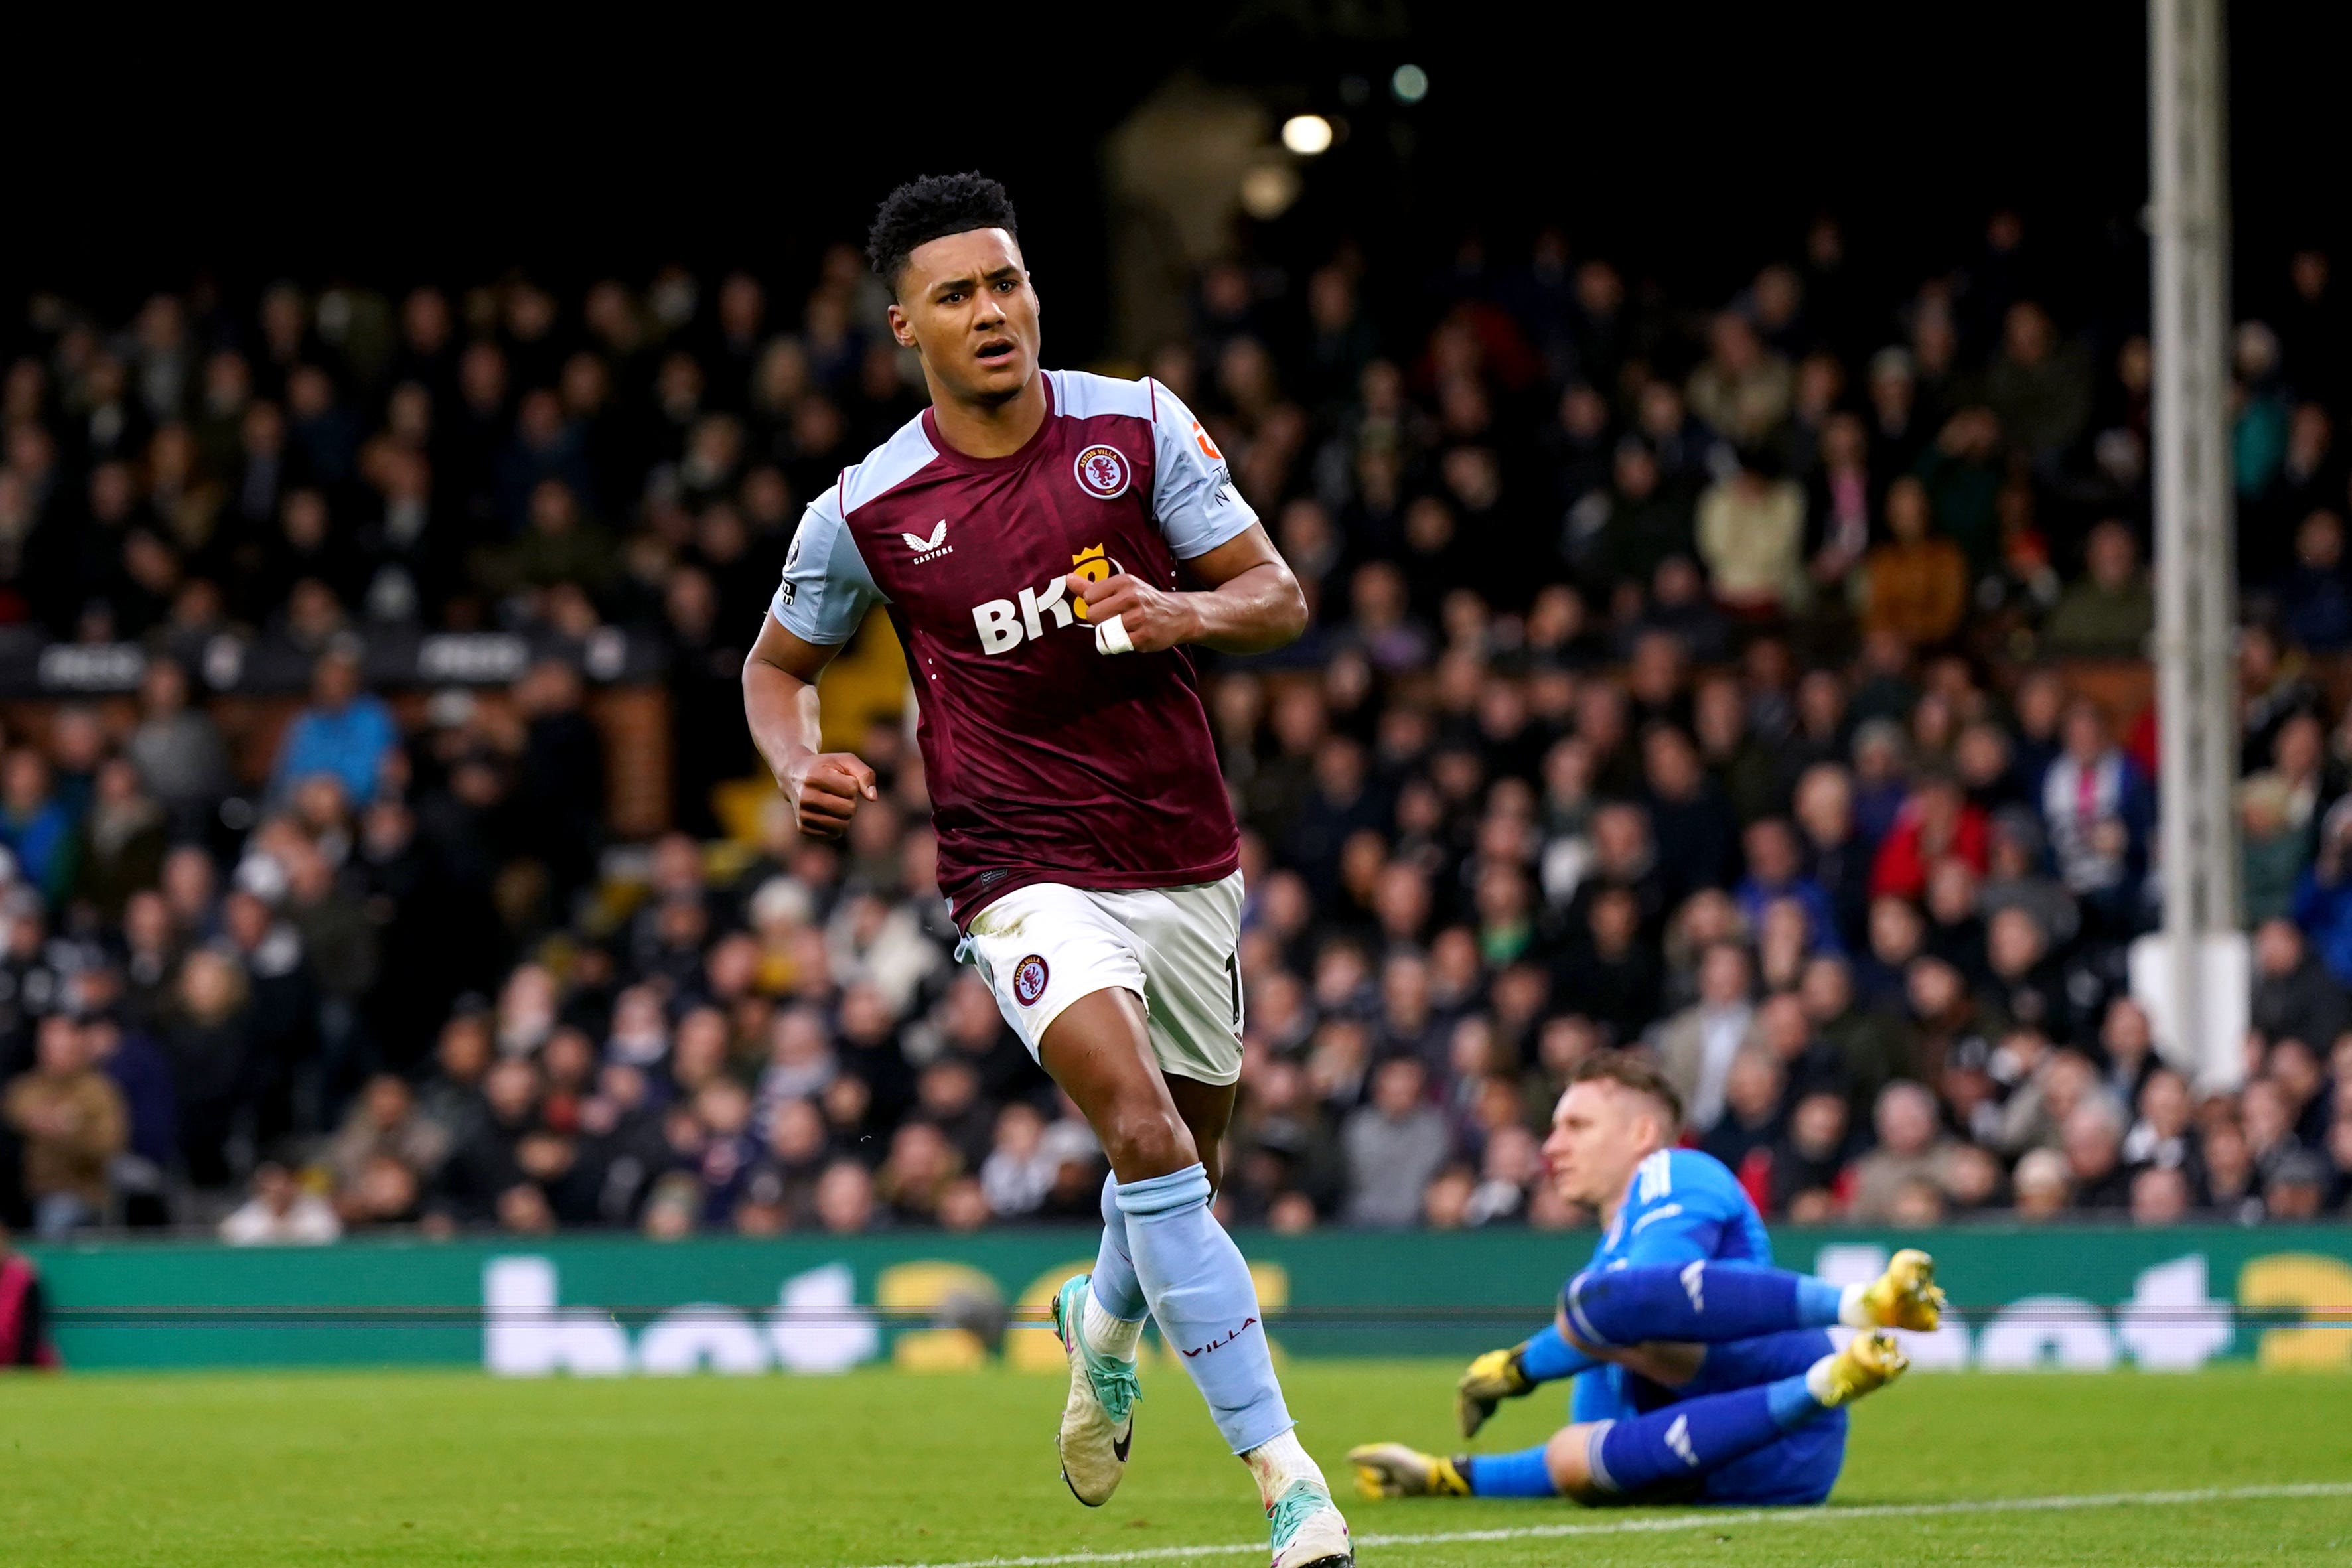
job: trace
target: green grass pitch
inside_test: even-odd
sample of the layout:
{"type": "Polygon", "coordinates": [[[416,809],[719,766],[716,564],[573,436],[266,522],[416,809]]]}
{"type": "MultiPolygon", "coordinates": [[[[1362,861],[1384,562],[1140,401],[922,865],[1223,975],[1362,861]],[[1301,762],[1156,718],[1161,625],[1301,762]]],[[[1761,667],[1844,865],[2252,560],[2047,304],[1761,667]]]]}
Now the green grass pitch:
{"type": "MultiPolygon", "coordinates": [[[[845,1568],[1001,1559],[1253,1565],[1264,1529],[1244,1472],[1221,1448],[1196,1394],[1173,1369],[1148,1372],[1133,1468],[1110,1506],[1085,1511],[1061,1487],[1051,1445],[1060,1380],[1010,1372],[929,1375],[875,1370],[845,1377],[504,1382],[472,1374],[103,1376],[0,1378],[0,1563],[251,1568],[303,1563],[845,1568]]],[[[1677,1510],[1580,1511],[1562,1502],[1348,1502],[1365,1568],[1525,1568],[1537,1564],[2112,1563],[2352,1563],[2352,1375],[2231,1370],[2189,1375],[1918,1375],[1857,1408],[1845,1477],[1829,1508],[1772,1516],[1677,1510]],[[2114,1493],[2172,1493],[2122,1503],[2114,1493]]],[[[1306,1440],[1339,1485],[1350,1443],[1381,1437],[1446,1446],[1452,1364],[1293,1362],[1285,1379],[1306,1440]]],[[[1505,1409],[1485,1448],[1538,1441],[1562,1406],[1541,1396],[1505,1409]]]]}

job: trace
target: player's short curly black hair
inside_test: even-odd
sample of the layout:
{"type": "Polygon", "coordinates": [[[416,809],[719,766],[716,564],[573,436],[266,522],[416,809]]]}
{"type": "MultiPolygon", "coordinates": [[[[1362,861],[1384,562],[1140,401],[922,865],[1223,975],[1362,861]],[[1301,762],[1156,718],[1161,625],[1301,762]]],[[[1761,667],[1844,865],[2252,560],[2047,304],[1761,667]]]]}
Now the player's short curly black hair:
{"type": "Polygon", "coordinates": [[[974,171],[957,174],[923,176],[898,186],[880,204],[869,231],[866,255],[874,272],[894,287],[913,249],[933,239],[976,229],[996,227],[1018,237],[1014,210],[1003,185],[974,171]]]}

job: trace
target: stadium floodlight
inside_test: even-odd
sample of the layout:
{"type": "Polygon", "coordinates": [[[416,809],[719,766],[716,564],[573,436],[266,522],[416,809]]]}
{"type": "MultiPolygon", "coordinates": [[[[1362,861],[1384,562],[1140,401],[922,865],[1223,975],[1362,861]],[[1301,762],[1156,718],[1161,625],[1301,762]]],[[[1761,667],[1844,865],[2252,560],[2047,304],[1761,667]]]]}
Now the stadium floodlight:
{"type": "Polygon", "coordinates": [[[1300,114],[1289,118],[1281,127],[1281,139],[1285,147],[1294,153],[1303,156],[1314,156],[1326,152],[1333,143],[1334,131],[1330,122],[1320,115],[1300,114]]]}
{"type": "Polygon", "coordinates": [[[1409,105],[1418,103],[1425,97],[1429,88],[1429,78],[1425,70],[1417,65],[1408,63],[1398,66],[1391,79],[1391,92],[1400,102],[1409,105]]]}

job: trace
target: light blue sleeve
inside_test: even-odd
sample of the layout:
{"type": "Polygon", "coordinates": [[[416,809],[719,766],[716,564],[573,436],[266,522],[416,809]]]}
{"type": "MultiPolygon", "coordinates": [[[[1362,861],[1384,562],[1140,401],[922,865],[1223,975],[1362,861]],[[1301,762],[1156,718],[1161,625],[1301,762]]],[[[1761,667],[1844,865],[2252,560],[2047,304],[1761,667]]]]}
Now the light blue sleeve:
{"type": "Polygon", "coordinates": [[[812,643],[832,647],[845,643],[855,633],[870,608],[885,597],[877,586],[845,522],[837,487],[827,490],[806,508],[789,549],[779,587],[772,600],[769,612],[788,631],[812,643]]]}
{"type": "Polygon", "coordinates": [[[1539,1384],[1574,1376],[1598,1364],[1591,1357],[1568,1344],[1555,1323],[1538,1330],[1519,1346],[1519,1363],[1522,1372],[1534,1382],[1539,1384]]]}
{"type": "Polygon", "coordinates": [[[1225,460],[1193,413],[1171,392],[1151,382],[1155,465],[1152,509],[1173,554],[1180,559],[1192,559],[1234,538],[1259,520],[1233,483],[1225,460]]]}

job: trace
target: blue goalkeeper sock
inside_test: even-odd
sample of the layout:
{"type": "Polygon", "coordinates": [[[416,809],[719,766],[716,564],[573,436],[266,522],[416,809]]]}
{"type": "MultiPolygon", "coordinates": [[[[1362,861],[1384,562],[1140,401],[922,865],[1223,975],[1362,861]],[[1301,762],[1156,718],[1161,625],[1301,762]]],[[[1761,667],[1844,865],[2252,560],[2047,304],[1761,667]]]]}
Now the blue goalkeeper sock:
{"type": "Polygon", "coordinates": [[[1550,1497],[1558,1494],[1546,1460],[1547,1445],[1541,1445],[1506,1454],[1469,1456],[1460,1469],[1474,1495],[1498,1497],[1550,1497]]]}
{"type": "Polygon", "coordinates": [[[1148,1315],[1149,1306],[1131,1259],[1125,1215],[1117,1203],[1118,1183],[1115,1175],[1105,1179],[1100,1206],[1105,1227],[1089,1287],[1093,1301],[1112,1318],[1138,1322],[1148,1315]]]}
{"type": "Polygon", "coordinates": [[[1523,1343],[1520,1353],[1521,1370],[1535,1383],[1545,1383],[1570,1377],[1601,1364],[1566,1343],[1556,1325],[1544,1328],[1523,1343]]]}
{"type": "Polygon", "coordinates": [[[1596,1430],[1588,1451],[1589,1469],[1595,1484],[1607,1492],[1633,1495],[1662,1482],[1706,1475],[1758,1450],[1825,1409],[1813,1396],[1801,1375],[1760,1386],[1686,1400],[1642,1416],[1608,1423],[1596,1430]]]}
{"type": "Polygon", "coordinates": [[[1604,1346],[1623,1346],[1655,1341],[1712,1343],[1747,1339],[1796,1328],[1832,1326],[1839,1322],[1843,1289],[1806,1276],[1765,1266],[1726,1262],[1695,1262],[1680,1267],[1663,1265],[1582,1272],[1572,1279],[1564,1295],[1570,1322],[1580,1340],[1604,1346]]]}
{"type": "Polygon", "coordinates": [[[1234,1243],[1209,1209],[1210,1187],[1203,1167],[1196,1163],[1172,1174],[1118,1185],[1116,1203],[1123,1214],[1135,1273],[1164,1339],[1177,1351],[1210,1407],[1212,1417],[1235,1454],[1245,1454],[1294,1427],[1274,1373],[1260,1309],[1246,1264],[1234,1243]]]}

